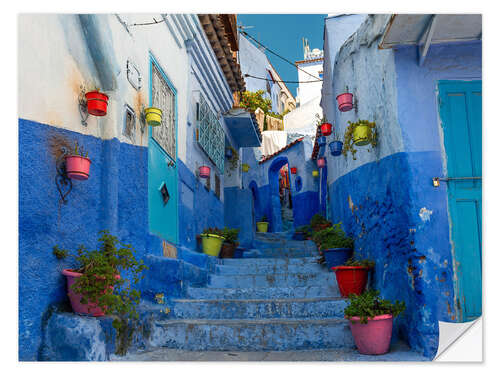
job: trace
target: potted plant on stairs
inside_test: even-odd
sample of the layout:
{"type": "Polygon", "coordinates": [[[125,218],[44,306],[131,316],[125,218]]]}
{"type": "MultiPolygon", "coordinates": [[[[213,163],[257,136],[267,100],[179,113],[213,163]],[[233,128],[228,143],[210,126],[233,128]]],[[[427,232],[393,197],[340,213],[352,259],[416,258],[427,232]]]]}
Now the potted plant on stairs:
{"type": "Polygon", "coordinates": [[[313,240],[324,257],[326,265],[329,269],[343,264],[352,256],[354,244],[353,238],[347,237],[341,227],[341,223],[338,223],[314,233],[313,236],[313,240]]]}
{"type": "Polygon", "coordinates": [[[201,233],[202,245],[203,253],[213,256],[218,257],[223,243],[225,239],[223,231],[217,228],[207,228],[201,233]]]}
{"type": "Polygon", "coordinates": [[[368,355],[380,355],[388,352],[392,335],[393,319],[405,310],[405,303],[398,301],[394,303],[379,297],[379,292],[375,290],[368,290],[360,295],[351,295],[349,298],[349,304],[344,311],[345,318],[349,320],[350,329],[359,352],[368,355]]]}
{"type": "Polygon", "coordinates": [[[364,290],[366,286],[368,278],[368,272],[373,268],[375,264],[372,260],[366,259],[357,260],[353,258],[349,258],[343,265],[335,266],[331,268],[335,273],[340,292],[343,297],[347,297],[351,294],[360,295],[364,290]]]}
{"type": "Polygon", "coordinates": [[[113,326],[117,331],[117,337],[116,354],[125,354],[128,336],[127,329],[130,323],[136,322],[139,316],[136,309],[140,301],[140,292],[132,287],[144,277],[140,275],[143,270],[147,269],[142,260],[137,261],[134,255],[135,250],[129,245],[121,242],[107,231],[101,231],[101,236],[98,240],[100,244],[96,250],[87,250],[82,244],[77,250],[76,255],[71,254],[68,250],[61,248],[57,245],[53,247],[53,254],[60,260],[71,257],[76,261],[76,266],[62,270],[62,274],[66,276],[67,292],[74,313],[96,317],[114,314],[113,326]],[[121,276],[125,274],[130,275],[130,279],[121,276]]]}
{"type": "Polygon", "coordinates": [[[263,215],[261,221],[257,222],[257,231],[263,233],[268,231],[268,226],[269,224],[267,220],[267,216],[265,215],[263,215]]]}
{"type": "Polygon", "coordinates": [[[239,229],[235,228],[236,229],[227,228],[229,227],[224,227],[222,231],[225,239],[222,245],[221,250],[219,256],[221,258],[233,258],[235,251],[239,244],[237,241],[238,239],[239,229]]]}

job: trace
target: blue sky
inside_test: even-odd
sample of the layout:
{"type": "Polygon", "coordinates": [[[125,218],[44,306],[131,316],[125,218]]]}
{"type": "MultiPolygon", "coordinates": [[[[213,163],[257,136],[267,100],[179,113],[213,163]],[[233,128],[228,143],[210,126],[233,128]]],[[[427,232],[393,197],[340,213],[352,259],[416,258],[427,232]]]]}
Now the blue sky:
{"type": "MultiPolygon", "coordinates": [[[[316,48],[323,49],[323,31],[325,14],[237,14],[238,25],[251,26],[255,27],[245,29],[246,32],[266,46],[270,48],[277,53],[293,62],[303,59],[302,37],[308,38],[311,49],[316,48]]],[[[297,81],[297,69],[279,58],[267,52],[267,55],[271,63],[278,72],[283,80],[297,81]]],[[[299,84],[287,83],[287,86],[295,97],[296,89],[299,84]]]]}

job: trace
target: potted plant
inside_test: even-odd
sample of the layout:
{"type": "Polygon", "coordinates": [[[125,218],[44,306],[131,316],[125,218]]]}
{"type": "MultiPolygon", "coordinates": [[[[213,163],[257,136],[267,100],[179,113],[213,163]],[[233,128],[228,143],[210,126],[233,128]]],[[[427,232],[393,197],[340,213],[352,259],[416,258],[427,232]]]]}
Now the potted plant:
{"type": "MultiPolygon", "coordinates": [[[[238,166],[239,159],[239,155],[237,151],[231,146],[230,145],[227,149],[226,147],[226,157],[228,157],[230,164],[229,170],[232,171],[236,170],[236,169],[238,166]]],[[[230,171],[228,174],[231,175],[230,171]]]]}
{"type": "Polygon", "coordinates": [[[68,294],[72,308],[75,313],[97,317],[109,314],[114,314],[113,326],[118,332],[117,339],[119,343],[117,347],[117,354],[125,354],[127,341],[126,329],[130,321],[135,322],[139,317],[136,308],[140,301],[140,292],[133,288],[132,281],[136,285],[143,276],[139,275],[146,267],[142,260],[138,261],[134,255],[135,250],[129,245],[121,242],[107,231],[100,231],[99,246],[96,250],[87,250],[82,244],[77,250],[75,255],[57,245],[53,247],[53,254],[60,260],[71,256],[77,262],[73,268],[63,269],[62,273],[66,278],[68,294]],[[124,273],[130,275],[130,279],[122,277],[124,273]]]}
{"type": "Polygon", "coordinates": [[[377,144],[377,133],[376,126],[375,122],[371,122],[367,120],[358,120],[357,122],[353,123],[349,121],[344,136],[344,141],[342,153],[346,158],[348,152],[351,152],[354,161],[356,159],[355,155],[357,151],[354,147],[354,145],[359,146],[364,146],[370,144],[374,148],[377,144]]]}
{"type": "Polygon", "coordinates": [[[99,92],[99,89],[88,92],[85,95],[87,108],[87,112],[92,115],[97,116],[105,116],[107,112],[107,107],[109,98],[106,94],[99,92]]]}
{"type": "Polygon", "coordinates": [[[249,164],[244,163],[243,165],[242,163],[242,171],[246,173],[247,172],[248,172],[250,168],[249,164]]]}
{"type": "Polygon", "coordinates": [[[313,231],[316,232],[329,227],[333,224],[325,218],[320,214],[315,214],[311,219],[310,224],[312,228],[313,231]]]}
{"type": "Polygon", "coordinates": [[[336,98],[338,103],[338,107],[341,112],[343,112],[350,111],[353,107],[353,94],[352,94],[348,92],[348,88],[346,86],[346,92],[344,93],[339,94],[336,98]]]}
{"type": "Polygon", "coordinates": [[[86,151],[84,157],[84,152],[83,147],[79,147],[76,141],[74,150],[71,150],[71,153],[65,156],[66,166],[66,173],[69,178],[79,180],[85,180],[89,178],[89,172],[91,161],[88,157],[88,151],[86,151]]]}
{"type": "Polygon", "coordinates": [[[297,174],[297,167],[291,167],[290,171],[292,175],[293,174],[297,174]]]}
{"type": "Polygon", "coordinates": [[[263,215],[261,221],[259,222],[257,222],[257,231],[260,232],[267,232],[268,230],[268,226],[269,224],[267,220],[267,216],[265,215],[263,215]]]}
{"type": "Polygon", "coordinates": [[[149,107],[144,110],[147,124],[152,127],[161,125],[162,119],[162,110],[158,108],[154,107],[149,107]]]}
{"type": "Polygon", "coordinates": [[[340,292],[343,297],[347,297],[351,294],[360,295],[365,289],[368,278],[368,272],[373,268],[375,264],[372,260],[366,259],[357,260],[353,258],[349,258],[343,265],[331,267],[331,268],[335,273],[340,292]]]}
{"type": "Polygon", "coordinates": [[[405,310],[405,303],[400,301],[396,301],[392,303],[388,300],[379,298],[379,292],[375,290],[368,290],[360,295],[351,295],[349,298],[349,304],[344,311],[345,318],[349,320],[350,329],[359,352],[366,355],[380,355],[388,352],[392,335],[393,319],[405,310]]]}
{"type": "Polygon", "coordinates": [[[312,172],[312,176],[314,177],[318,177],[319,175],[319,171],[317,170],[313,170],[312,172]]]}
{"type": "Polygon", "coordinates": [[[318,248],[323,255],[326,264],[329,269],[343,264],[352,256],[354,244],[353,238],[347,237],[341,227],[341,223],[338,223],[316,232],[313,235],[313,241],[317,244],[318,248]]]}
{"type": "Polygon", "coordinates": [[[202,178],[210,178],[210,167],[208,166],[200,166],[199,169],[199,176],[202,178]]]}
{"type": "Polygon", "coordinates": [[[224,241],[221,248],[220,255],[219,253],[220,258],[233,258],[235,251],[239,244],[237,241],[238,239],[239,229],[232,229],[225,226],[222,231],[223,233],[224,241]]]}
{"type": "Polygon", "coordinates": [[[201,236],[203,253],[216,257],[219,256],[220,251],[223,243],[225,239],[223,230],[219,229],[215,227],[213,228],[207,228],[202,232],[201,236]]]}
{"type": "Polygon", "coordinates": [[[328,136],[331,134],[332,130],[332,124],[328,123],[326,118],[325,116],[321,117],[320,118],[319,114],[316,114],[317,122],[317,124],[320,128],[322,136],[328,136]]]}
{"type": "Polygon", "coordinates": [[[342,152],[343,146],[343,142],[340,141],[339,138],[338,132],[335,131],[334,134],[334,139],[329,145],[330,151],[332,156],[340,156],[342,152]]]}
{"type": "Polygon", "coordinates": [[[317,164],[318,168],[322,168],[325,167],[326,163],[326,161],[324,157],[321,157],[317,159],[317,164]]]}

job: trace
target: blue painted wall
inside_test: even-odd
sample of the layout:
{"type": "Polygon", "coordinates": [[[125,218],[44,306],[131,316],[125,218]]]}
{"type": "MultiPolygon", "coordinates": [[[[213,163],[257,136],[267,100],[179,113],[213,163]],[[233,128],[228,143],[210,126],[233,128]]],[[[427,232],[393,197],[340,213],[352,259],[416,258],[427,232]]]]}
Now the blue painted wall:
{"type": "Polygon", "coordinates": [[[376,121],[379,132],[379,145],[369,153],[366,147],[359,149],[356,160],[328,155],[328,184],[331,215],[334,222],[342,221],[345,231],[355,239],[355,249],[360,255],[374,259],[376,263],[370,286],[380,290],[384,298],[404,300],[407,306],[405,315],[397,320],[396,333],[407,339],[411,346],[430,357],[435,355],[439,342],[438,321],[457,321],[457,312],[455,304],[453,278],[453,261],[450,244],[446,186],[432,187],[432,177],[445,175],[445,159],[436,101],[437,81],[441,79],[473,79],[481,77],[481,43],[432,46],[423,67],[418,66],[416,47],[408,47],[381,51],[377,47],[388,19],[386,15],[368,16],[357,32],[346,41],[336,56],[329,56],[335,60],[331,88],[336,93],[347,84],[358,101],[357,109],[344,113],[339,112],[334,99],[323,99],[324,112],[334,112],[336,129],[342,136],[349,120],[366,119],[376,121]]]}

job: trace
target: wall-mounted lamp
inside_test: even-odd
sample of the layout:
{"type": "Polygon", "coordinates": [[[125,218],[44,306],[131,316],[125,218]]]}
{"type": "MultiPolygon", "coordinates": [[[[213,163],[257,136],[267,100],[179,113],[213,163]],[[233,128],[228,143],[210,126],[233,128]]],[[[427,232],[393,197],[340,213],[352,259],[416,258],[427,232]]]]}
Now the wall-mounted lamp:
{"type": "Polygon", "coordinates": [[[440,185],[440,181],[439,177],[434,177],[432,180],[434,188],[435,187],[439,187],[440,185]]]}

